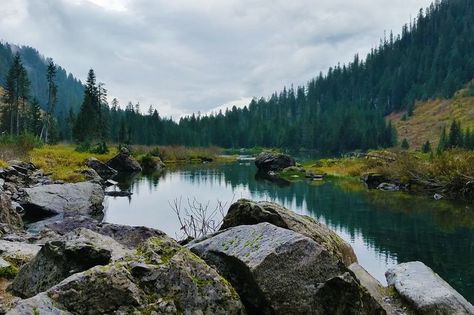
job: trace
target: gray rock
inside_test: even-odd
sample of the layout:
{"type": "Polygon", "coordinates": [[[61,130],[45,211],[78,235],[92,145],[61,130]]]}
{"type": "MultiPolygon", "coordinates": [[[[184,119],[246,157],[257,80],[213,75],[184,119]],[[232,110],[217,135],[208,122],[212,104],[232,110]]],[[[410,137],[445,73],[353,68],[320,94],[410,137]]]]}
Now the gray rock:
{"type": "Polygon", "coordinates": [[[9,196],[2,192],[0,192],[0,223],[4,225],[10,231],[18,231],[23,229],[23,222],[20,215],[14,206],[9,196]]]}
{"type": "Polygon", "coordinates": [[[67,311],[58,308],[57,303],[50,299],[46,293],[42,293],[40,294],[28,299],[20,301],[13,309],[9,310],[6,314],[11,315],[74,315],[67,311]]]}
{"type": "Polygon", "coordinates": [[[97,265],[106,265],[125,256],[129,253],[126,249],[111,238],[86,229],[80,229],[66,234],[63,240],[49,242],[45,244],[33,260],[21,268],[17,276],[9,288],[17,295],[23,297],[31,297],[50,288],[72,274],[86,270],[97,265]]]}
{"type": "Polygon", "coordinates": [[[384,314],[383,310],[358,282],[340,260],[329,253],[324,246],[301,234],[266,223],[262,223],[255,225],[246,225],[234,227],[217,233],[205,239],[193,241],[186,246],[194,252],[230,281],[241,297],[249,312],[257,314],[384,314]]]}
{"type": "Polygon", "coordinates": [[[390,183],[386,183],[384,182],[380,184],[377,187],[378,190],[387,191],[398,191],[400,190],[400,186],[395,184],[390,183]]]}
{"type": "Polygon", "coordinates": [[[47,225],[46,228],[47,228],[61,235],[63,235],[82,227],[110,237],[131,250],[135,248],[150,238],[164,236],[164,232],[151,228],[139,226],[128,226],[106,223],[100,223],[96,220],[88,216],[79,216],[75,217],[69,217],[64,219],[47,225]]]}
{"type": "Polygon", "coordinates": [[[291,157],[287,155],[281,154],[277,154],[268,152],[264,152],[256,157],[255,164],[260,171],[267,173],[270,171],[277,172],[282,170],[288,167],[295,166],[296,164],[295,160],[291,157]]]}
{"type": "Polygon", "coordinates": [[[314,240],[319,244],[324,246],[329,252],[343,261],[347,267],[358,260],[351,246],[326,226],[308,216],[301,215],[289,210],[282,206],[271,202],[255,202],[242,199],[231,205],[226,216],[225,216],[221,230],[240,225],[249,225],[267,222],[280,227],[300,233],[314,240]]]}
{"type": "Polygon", "coordinates": [[[105,191],[105,195],[107,196],[114,197],[129,197],[133,195],[133,193],[128,191],[105,191]]]}
{"type": "Polygon", "coordinates": [[[118,172],[104,163],[93,157],[91,157],[86,160],[86,165],[97,172],[100,177],[105,180],[109,179],[115,176],[118,172]]]}
{"type": "Polygon", "coordinates": [[[12,310],[7,314],[31,314],[36,302],[47,307],[54,306],[54,312],[65,311],[75,314],[207,314],[245,314],[244,307],[234,289],[214,270],[199,258],[166,236],[151,239],[139,248],[135,256],[104,266],[97,266],[83,272],[72,275],[47,291],[27,300],[22,301],[12,310]]]}
{"type": "Polygon", "coordinates": [[[388,315],[399,315],[410,314],[414,313],[410,310],[407,310],[407,305],[400,299],[398,295],[394,294],[388,289],[382,286],[382,284],[371,275],[361,266],[357,263],[352,264],[348,267],[354,274],[360,283],[369,293],[383,308],[388,315]]]}
{"type": "Polygon", "coordinates": [[[0,256],[6,260],[14,263],[18,266],[21,266],[30,261],[34,258],[41,248],[40,246],[23,242],[15,242],[0,240],[0,256]]]}
{"type": "Polygon", "coordinates": [[[91,168],[87,168],[89,169],[82,169],[77,171],[77,173],[84,175],[85,179],[90,182],[96,183],[101,185],[105,182],[104,181],[100,175],[93,169],[91,168]]]}
{"type": "Polygon", "coordinates": [[[59,184],[45,185],[24,189],[25,195],[20,202],[26,211],[41,211],[54,214],[63,213],[65,217],[83,214],[91,214],[99,212],[103,209],[104,192],[101,186],[97,184],[89,182],[82,182],[71,184],[59,184]]]}
{"type": "Polygon", "coordinates": [[[124,148],[122,148],[119,153],[110,160],[107,163],[108,166],[118,171],[119,172],[127,172],[131,173],[136,172],[140,172],[142,169],[139,163],[133,158],[128,150],[124,148]]]}
{"type": "Polygon", "coordinates": [[[434,315],[457,314],[474,314],[474,306],[471,304],[431,269],[421,262],[410,262],[398,265],[388,270],[386,274],[388,285],[393,286],[402,297],[408,301],[419,314],[434,315]]]}

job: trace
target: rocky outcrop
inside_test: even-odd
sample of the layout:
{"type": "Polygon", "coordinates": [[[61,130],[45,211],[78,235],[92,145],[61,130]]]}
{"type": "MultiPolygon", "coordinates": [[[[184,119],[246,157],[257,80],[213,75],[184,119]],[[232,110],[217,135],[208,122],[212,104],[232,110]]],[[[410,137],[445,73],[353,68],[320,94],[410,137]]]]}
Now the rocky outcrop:
{"type": "Polygon", "coordinates": [[[0,190],[0,234],[9,233],[23,229],[23,222],[20,215],[17,211],[16,207],[14,207],[10,198],[7,194],[0,190]]]}
{"type": "Polygon", "coordinates": [[[142,169],[140,165],[131,155],[127,148],[121,148],[120,152],[110,160],[107,163],[108,166],[118,171],[119,172],[131,173],[136,172],[140,172],[142,169]]]}
{"type": "Polygon", "coordinates": [[[224,230],[204,239],[191,242],[186,246],[216,269],[231,282],[236,289],[250,313],[259,314],[384,314],[383,310],[359,283],[348,269],[324,247],[308,237],[290,230],[281,228],[268,223],[262,223],[254,225],[243,225],[224,230]]]}
{"type": "Polygon", "coordinates": [[[325,247],[328,252],[340,259],[341,259],[347,267],[358,260],[351,246],[326,226],[318,222],[310,217],[297,214],[276,203],[268,202],[256,202],[243,199],[231,205],[228,212],[223,221],[221,229],[225,229],[236,226],[243,225],[249,225],[267,222],[279,227],[291,230],[302,234],[312,239],[317,243],[325,247]]]}
{"type": "Polygon", "coordinates": [[[291,157],[287,155],[267,152],[264,152],[256,157],[255,163],[256,167],[261,171],[267,173],[271,171],[276,172],[280,171],[286,168],[297,165],[296,164],[295,160],[291,157]]]}
{"type": "Polygon", "coordinates": [[[393,286],[402,297],[409,302],[418,314],[435,315],[460,314],[474,314],[474,306],[471,304],[431,269],[420,262],[410,262],[398,265],[388,270],[386,274],[388,285],[393,286]]]}
{"type": "Polygon", "coordinates": [[[91,157],[86,160],[86,165],[90,168],[96,171],[101,178],[105,180],[112,178],[118,173],[116,170],[110,167],[104,163],[93,157],[91,157]]]}
{"type": "Polygon", "coordinates": [[[10,288],[14,293],[22,297],[31,297],[50,288],[72,274],[86,270],[97,265],[106,265],[127,255],[128,251],[122,246],[112,239],[108,237],[86,229],[79,229],[66,235],[63,240],[50,242],[46,243],[35,257],[29,263],[22,267],[10,288]]]}
{"type": "Polygon", "coordinates": [[[136,255],[125,260],[112,263],[106,266],[97,266],[83,272],[74,274],[45,292],[21,302],[7,314],[34,314],[36,309],[36,314],[179,314],[245,314],[245,310],[238,296],[232,287],[214,270],[203,261],[168,237],[162,237],[150,239],[138,249],[136,255]]]}
{"type": "Polygon", "coordinates": [[[103,208],[104,193],[103,189],[99,184],[88,182],[82,182],[73,184],[55,184],[38,186],[24,189],[24,195],[20,201],[21,205],[28,211],[32,211],[43,212],[53,214],[64,214],[65,217],[86,214],[93,214],[100,213],[103,208]]]}

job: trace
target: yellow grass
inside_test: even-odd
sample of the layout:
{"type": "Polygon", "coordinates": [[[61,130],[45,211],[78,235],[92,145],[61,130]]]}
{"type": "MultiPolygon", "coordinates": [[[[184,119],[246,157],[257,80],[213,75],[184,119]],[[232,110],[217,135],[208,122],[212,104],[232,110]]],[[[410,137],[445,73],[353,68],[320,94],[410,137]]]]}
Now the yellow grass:
{"type": "Polygon", "coordinates": [[[111,149],[110,153],[101,155],[97,154],[85,153],[75,151],[75,147],[71,145],[48,145],[40,148],[36,148],[31,151],[29,157],[30,161],[40,168],[46,173],[50,173],[52,178],[56,180],[63,180],[69,182],[77,182],[85,180],[84,176],[76,171],[87,168],[85,165],[85,160],[89,157],[95,157],[101,161],[105,162],[114,156],[117,150],[111,149]]]}
{"type": "Polygon", "coordinates": [[[399,142],[406,137],[411,149],[419,150],[425,141],[430,141],[432,148],[436,148],[438,144],[441,132],[444,127],[448,128],[453,120],[459,121],[463,129],[469,127],[473,130],[474,126],[474,97],[468,97],[460,90],[453,99],[440,99],[423,102],[419,102],[415,105],[414,114],[405,121],[402,120],[404,113],[391,114],[386,118],[391,121],[397,130],[399,142]]]}
{"type": "Polygon", "coordinates": [[[364,173],[371,171],[373,167],[371,165],[370,161],[364,158],[343,158],[341,159],[326,159],[320,160],[315,163],[310,163],[305,165],[305,169],[316,174],[325,174],[333,176],[344,177],[354,177],[359,176],[364,173]]]}

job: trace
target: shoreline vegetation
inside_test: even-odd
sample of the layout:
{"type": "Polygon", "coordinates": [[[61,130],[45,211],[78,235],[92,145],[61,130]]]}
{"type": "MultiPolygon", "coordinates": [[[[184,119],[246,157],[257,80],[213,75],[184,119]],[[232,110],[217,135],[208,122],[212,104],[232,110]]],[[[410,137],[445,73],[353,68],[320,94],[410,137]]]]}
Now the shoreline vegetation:
{"type": "MultiPolygon", "coordinates": [[[[374,188],[383,183],[389,183],[393,189],[420,194],[435,194],[440,198],[470,201],[474,200],[474,152],[460,149],[452,149],[439,153],[426,153],[393,149],[390,150],[371,151],[367,153],[350,153],[338,158],[303,159],[293,167],[289,167],[272,175],[289,182],[306,179],[319,180],[325,177],[339,177],[366,178],[370,176],[378,178],[374,188]]],[[[8,160],[20,160],[32,162],[55,180],[70,182],[85,181],[85,176],[81,171],[87,169],[85,162],[91,156],[103,162],[111,159],[118,152],[120,145],[105,145],[102,152],[91,150],[82,153],[81,147],[70,144],[43,145],[33,136],[23,135],[18,137],[0,137],[0,167],[5,167],[8,160]]],[[[243,153],[253,157],[262,152],[278,152],[278,150],[267,150],[260,147],[246,150],[224,149],[217,147],[198,148],[181,146],[154,146],[132,145],[127,147],[132,153],[134,158],[144,165],[150,160],[156,159],[169,166],[187,164],[236,162],[243,153]]]]}

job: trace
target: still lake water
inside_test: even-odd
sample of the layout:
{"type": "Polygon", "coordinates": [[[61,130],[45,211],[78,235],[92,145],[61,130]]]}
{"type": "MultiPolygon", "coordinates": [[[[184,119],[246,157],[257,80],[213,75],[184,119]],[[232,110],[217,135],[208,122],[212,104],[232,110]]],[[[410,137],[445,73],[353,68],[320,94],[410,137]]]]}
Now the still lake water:
{"type": "Polygon", "coordinates": [[[188,198],[195,199],[204,204],[210,202],[210,208],[214,208],[218,201],[230,203],[241,198],[272,201],[279,203],[298,213],[309,215],[333,229],[354,248],[360,264],[380,281],[385,284],[384,272],[390,267],[399,263],[419,260],[432,268],[470,301],[474,303],[474,206],[465,204],[443,201],[437,202],[426,197],[412,196],[401,193],[392,193],[366,190],[359,181],[334,179],[321,182],[298,182],[290,184],[276,183],[257,178],[255,165],[249,163],[245,164],[234,163],[221,165],[201,165],[170,169],[163,173],[146,176],[141,175],[121,180],[119,189],[133,191],[131,198],[117,197],[106,197],[105,222],[138,226],[145,226],[162,230],[172,237],[180,237],[177,218],[170,205],[174,200],[182,198],[184,204],[188,198]]]}

